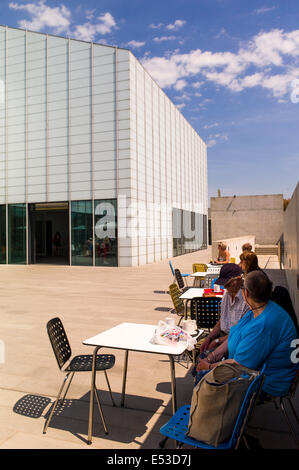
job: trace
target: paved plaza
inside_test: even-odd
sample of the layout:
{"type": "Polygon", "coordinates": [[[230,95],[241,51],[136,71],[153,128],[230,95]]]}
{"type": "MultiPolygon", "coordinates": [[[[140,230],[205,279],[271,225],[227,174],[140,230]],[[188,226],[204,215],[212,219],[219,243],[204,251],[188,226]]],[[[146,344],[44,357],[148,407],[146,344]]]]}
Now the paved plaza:
{"type": "MultiPolygon", "coordinates": [[[[85,449],[90,447],[86,445],[88,422],[90,378],[90,373],[75,374],[66,402],[53,418],[46,435],[42,433],[45,420],[50,408],[50,400],[54,400],[63,377],[58,368],[46,331],[46,322],[57,315],[63,322],[74,354],[91,354],[93,349],[81,344],[84,340],[123,322],[154,324],[169,315],[172,307],[171,299],[166,292],[173,279],[167,260],[134,268],[104,268],[34,265],[23,266],[9,265],[0,265],[0,306],[1,316],[0,339],[4,349],[4,362],[0,364],[0,449],[30,448],[39,449],[85,449]]],[[[124,351],[104,349],[100,352],[113,352],[116,357],[116,364],[108,373],[117,406],[112,407],[103,373],[97,373],[97,382],[109,431],[109,435],[105,435],[97,408],[94,412],[94,434],[92,448],[119,449],[157,448],[161,437],[159,429],[171,417],[171,393],[170,370],[167,356],[130,352],[128,370],[126,408],[120,408],[124,351]]],[[[262,445],[267,448],[293,448],[294,444],[286,426],[272,403],[258,408],[250,427],[250,433],[259,438],[262,445]]],[[[192,395],[193,379],[185,363],[176,363],[178,406],[189,403],[192,395]]],[[[211,258],[211,249],[174,258],[172,263],[183,272],[192,272],[192,262],[208,262],[211,258]]],[[[276,257],[260,256],[259,260],[261,267],[277,271],[278,265],[276,257]]],[[[173,442],[168,441],[166,447],[173,447],[173,442]]]]}

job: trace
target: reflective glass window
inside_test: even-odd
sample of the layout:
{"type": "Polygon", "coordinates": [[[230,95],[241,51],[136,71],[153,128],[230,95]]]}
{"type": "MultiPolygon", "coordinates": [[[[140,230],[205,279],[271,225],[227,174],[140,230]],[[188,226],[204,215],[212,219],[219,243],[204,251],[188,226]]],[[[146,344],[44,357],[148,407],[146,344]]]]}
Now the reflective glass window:
{"type": "Polygon", "coordinates": [[[118,263],[117,258],[117,205],[115,199],[106,199],[104,200],[95,200],[94,208],[95,212],[95,262],[96,266],[117,266],[118,263]]]}
{"type": "Polygon", "coordinates": [[[76,265],[93,266],[93,241],[92,218],[92,201],[88,200],[86,201],[72,201],[71,206],[71,223],[72,257],[72,265],[76,265]]]}
{"type": "Polygon", "coordinates": [[[26,204],[12,204],[8,206],[8,262],[11,264],[26,264],[26,204]]]}
{"type": "Polygon", "coordinates": [[[0,205],[0,264],[5,264],[6,262],[6,209],[5,205],[0,205]]]}

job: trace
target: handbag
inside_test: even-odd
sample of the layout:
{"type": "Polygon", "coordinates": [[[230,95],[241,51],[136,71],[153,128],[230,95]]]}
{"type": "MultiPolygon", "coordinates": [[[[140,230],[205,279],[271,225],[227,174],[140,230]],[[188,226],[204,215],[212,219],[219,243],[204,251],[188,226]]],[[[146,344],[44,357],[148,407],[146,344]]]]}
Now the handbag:
{"type": "Polygon", "coordinates": [[[231,436],[239,412],[244,398],[250,384],[260,372],[235,364],[224,363],[217,366],[208,373],[204,375],[193,391],[187,435],[197,440],[216,447],[231,436]]]}

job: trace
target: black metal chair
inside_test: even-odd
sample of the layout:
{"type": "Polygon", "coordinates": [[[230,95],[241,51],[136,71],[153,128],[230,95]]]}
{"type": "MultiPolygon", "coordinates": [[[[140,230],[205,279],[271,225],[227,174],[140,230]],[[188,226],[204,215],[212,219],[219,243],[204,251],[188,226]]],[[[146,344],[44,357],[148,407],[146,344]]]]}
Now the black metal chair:
{"type": "Polygon", "coordinates": [[[197,328],[212,329],[220,318],[220,312],[221,298],[215,297],[196,297],[191,300],[190,312],[191,318],[196,320],[197,328]]]}
{"type": "MultiPolygon", "coordinates": [[[[58,395],[45,424],[43,432],[45,434],[49,425],[56,407],[68,378],[70,375],[70,379],[62,399],[62,405],[72,381],[75,372],[91,372],[93,356],[91,355],[80,355],[76,356],[71,359],[72,354],[70,345],[62,323],[60,319],[56,317],[50,320],[47,324],[47,331],[60,371],[67,374],[66,375],[60,388],[58,395]],[[66,367],[64,367],[68,361],[70,361],[66,367]]],[[[115,405],[106,371],[114,366],[115,362],[115,355],[96,355],[96,371],[104,371],[109,391],[113,406],[115,405]]],[[[95,395],[104,429],[106,434],[108,433],[97,389],[95,389],[95,395]]]]}
{"type": "Polygon", "coordinates": [[[217,278],[220,277],[216,274],[207,274],[204,279],[204,288],[207,289],[211,289],[212,281],[217,278]]]}
{"type": "Polygon", "coordinates": [[[186,284],[185,283],[183,278],[179,269],[175,269],[174,272],[175,272],[175,276],[177,283],[179,287],[182,292],[182,293],[189,289],[189,287],[184,285],[186,284]]]}

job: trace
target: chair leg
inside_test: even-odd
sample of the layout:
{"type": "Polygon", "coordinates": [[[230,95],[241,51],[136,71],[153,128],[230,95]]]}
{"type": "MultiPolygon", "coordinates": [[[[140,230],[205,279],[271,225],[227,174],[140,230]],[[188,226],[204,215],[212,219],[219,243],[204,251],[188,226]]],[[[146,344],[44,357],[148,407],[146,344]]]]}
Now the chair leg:
{"type": "Polygon", "coordinates": [[[44,427],[43,434],[45,434],[49,425],[56,407],[63,389],[68,378],[69,374],[69,372],[65,377],[59,391],[58,395],[50,413],[50,414],[46,422],[44,427]]]}
{"type": "Polygon", "coordinates": [[[62,399],[62,403],[63,403],[66,397],[68,391],[72,382],[75,372],[73,372],[70,379],[68,384],[66,390],[62,399]]]}
{"type": "Polygon", "coordinates": [[[115,401],[114,401],[110,385],[108,378],[108,376],[106,370],[104,370],[105,376],[109,391],[113,406],[116,406],[115,401]]]}
{"type": "Polygon", "coordinates": [[[97,388],[95,386],[95,395],[97,402],[101,419],[102,421],[105,433],[106,434],[108,434],[108,430],[106,424],[103,412],[101,404],[99,399],[98,392],[97,388]]]}
{"type": "Polygon", "coordinates": [[[293,426],[286,411],[283,401],[283,398],[281,398],[280,401],[280,407],[284,416],[286,420],[290,430],[293,438],[295,442],[297,447],[299,448],[299,440],[297,436],[293,426]]]}

